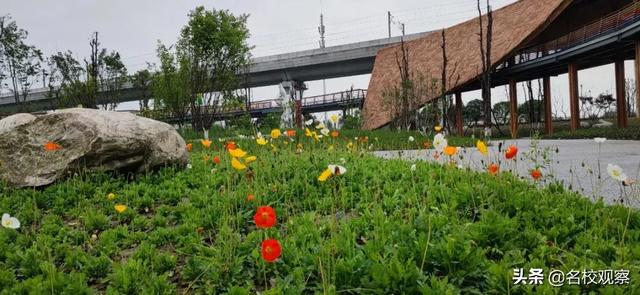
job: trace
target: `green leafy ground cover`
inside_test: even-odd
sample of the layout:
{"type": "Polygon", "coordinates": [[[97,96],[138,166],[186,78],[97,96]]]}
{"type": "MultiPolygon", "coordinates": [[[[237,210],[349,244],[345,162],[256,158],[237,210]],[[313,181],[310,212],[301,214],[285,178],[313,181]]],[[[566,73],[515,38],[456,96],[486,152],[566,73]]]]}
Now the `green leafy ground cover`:
{"type": "Polygon", "coordinates": [[[418,163],[415,171],[411,172],[409,163],[398,160],[381,160],[363,152],[364,146],[357,143],[349,149],[346,141],[326,141],[315,143],[298,133],[302,147],[281,138],[261,147],[254,141],[243,141],[239,146],[258,159],[242,172],[234,169],[222,143],[214,141],[208,150],[194,143],[191,169],[169,168],[133,179],[102,174],[80,175],[41,190],[0,188],[0,211],[16,216],[23,224],[18,230],[0,228],[0,294],[166,294],[185,293],[208,294],[231,293],[296,294],[307,293],[330,294],[573,294],[593,292],[607,294],[638,294],[640,287],[640,214],[627,208],[590,202],[557,186],[540,189],[507,173],[494,176],[436,164],[418,163]],[[581,285],[550,286],[512,285],[513,268],[574,269],[630,269],[631,284],[619,286],[581,285]],[[258,229],[253,220],[257,206],[270,205],[277,211],[277,224],[272,228],[258,229]],[[278,239],[282,247],[282,255],[272,264],[261,258],[260,244],[266,238],[278,239]],[[317,178],[328,164],[340,164],[348,170],[321,183],[317,178]],[[126,205],[128,209],[119,214],[114,208],[116,204],[126,205]],[[212,162],[216,155],[220,160],[219,165],[212,162]]]}
{"type": "MultiPolygon", "coordinates": [[[[416,131],[379,130],[373,131],[366,131],[351,129],[339,130],[339,141],[344,142],[350,141],[357,143],[366,139],[367,143],[366,148],[373,151],[380,150],[416,150],[425,148],[425,141],[428,147],[432,147],[434,132],[424,133],[416,131]],[[414,141],[409,141],[411,136],[414,141]]],[[[239,138],[248,134],[255,134],[257,131],[246,128],[230,128],[226,129],[218,128],[213,128],[210,132],[211,137],[231,139],[240,142],[252,142],[252,140],[239,138]]],[[[463,147],[474,147],[477,140],[472,137],[461,137],[453,135],[448,137],[448,141],[452,145],[463,147]]],[[[180,130],[181,135],[186,139],[196,142],[203,137],[202,132],[195,132],[190,128],[185,128],[180,130]]],[[[261,129],[260,131],[266,137],[268,137],[271,129],[261,129]]],[[[304,134],[304,130],[296,130],[298,135],[304,134]]]]}

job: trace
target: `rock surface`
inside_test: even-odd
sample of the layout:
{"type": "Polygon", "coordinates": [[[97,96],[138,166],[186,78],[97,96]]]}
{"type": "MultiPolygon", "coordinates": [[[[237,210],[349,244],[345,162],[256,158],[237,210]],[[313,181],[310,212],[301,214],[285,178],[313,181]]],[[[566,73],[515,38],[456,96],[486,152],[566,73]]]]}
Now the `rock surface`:
{"type": "Polygon", "coordinates": [[[0,120],[0,179],[12,187],[37,187],[50,184],[68,175],[85,171],[102,171],[143,172],[169,165],[185,166],[188,162],[188,154],[185,148],[185,142],[171,125],[127,113],[75,108],[58,111],[37,117],[26,114],[16,115],[0,120]],[[48,143],[50,148],[44,148],[48,143]]]}
{"type": "Polygon", "coordinates": [[[26,124],[31,122],[35,120],[36,116],[29,114],[25,113],[22,113],[18,114],[12,115],[1,120],[0,121],[0,133],[1,133],[6,130],[8,130],[17,126],[26,124]]]}

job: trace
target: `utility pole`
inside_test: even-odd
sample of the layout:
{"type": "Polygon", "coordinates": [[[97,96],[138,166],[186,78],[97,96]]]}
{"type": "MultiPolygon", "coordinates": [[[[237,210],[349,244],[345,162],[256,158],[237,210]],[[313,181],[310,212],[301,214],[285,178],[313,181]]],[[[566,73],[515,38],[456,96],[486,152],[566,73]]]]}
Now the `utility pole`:
{"type": "Polygon", "coordinates": [[[318,28],[319,33],[320,35],[320,39],[319,44],[320,48],[325,48],[325,27],[323,21],[323,15],[321,12],[320,17],[320,25],[318,28]]]}
{"type": "Polygon", "coordinates": [[[405,24],[403,23],[401,24],[402,36],[405,36],[405,24]]]}
{"type": "Polygon", "coordinates": [[[388,37],[391,38],[391,26],[392,18],[391,13],[389,10],[387,15],[388,17],[388,37]]]}
{"type": "MultiPolygon", "coordinates": [[[[320,26],[318,27],[318,31],[320,35],[319,47],[322,49],[326,48],[325,47],[325,28],[323,20],[323,14],[321,10],[320,19],[320,26]]],[[[326,94],[326,81],[327,80],[323,79],[323,99],[325,98],[326,94]]],[[[327,116],[325,111],[325,122],[326,120],[326,116],[327,116]]]]}

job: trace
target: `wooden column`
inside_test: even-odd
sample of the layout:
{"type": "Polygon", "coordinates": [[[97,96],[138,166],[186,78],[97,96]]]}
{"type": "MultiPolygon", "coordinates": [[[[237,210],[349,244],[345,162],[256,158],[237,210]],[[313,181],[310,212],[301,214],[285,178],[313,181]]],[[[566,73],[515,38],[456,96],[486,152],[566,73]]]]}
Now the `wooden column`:
{"type": "MultiPolygon", "coordinates": [[[[636,98],[635,96],[636,102],[636,117],[640,119],[640,41],[636,41],[635,46],[635,72],[636,94],[636,98]]],[[[631,99],[633,98],[628,98],[631,99]]]]}
{"type": "Polygon", "coordinates": [[[569,87],[570,111],[571,119],[571,131],[576,131],[580,126],[579,100],[578,77],[578,68],[576,64],[572,63],[568,65],[569,87]]]}
{"type": "Polygon", "coordinates": [[[546,75],[543,79],[543,92],[544,110],[545,128],[545,132],[549,135],[553,134],[553,120],[552,115],[551,92],[550,77],[546,75]]]}
{"type": "Polygon", "coordinates": [[[617,124],[618,128],[627,128],[627,107],[625,85],[625,72],[624,59],[615,61],[615,76],[616,94],[617,124]]]}
{"type": "Polygon", "coordinates": [[[518,134],[518,114],[517,91],[517,84],[516,80],[509,80],[509,90],[510,112],[510,129],[512,138],[517,138],[518,134]]]}
{"type": "Polygon", "coordinates": [[[464,134],[464,129],[463,112],[462,95],[460,92],[456,92],[455,95],[455,106],[456,124],[457,134],[461,136],[465,135],[464,134]]]}

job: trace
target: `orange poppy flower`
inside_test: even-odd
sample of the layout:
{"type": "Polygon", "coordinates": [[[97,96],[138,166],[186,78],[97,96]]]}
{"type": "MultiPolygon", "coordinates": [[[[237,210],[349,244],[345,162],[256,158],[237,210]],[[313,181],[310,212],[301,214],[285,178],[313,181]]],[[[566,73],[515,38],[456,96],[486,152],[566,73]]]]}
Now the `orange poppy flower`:
{"type": "Polygon", "coordinates": [[[187,145],[186,143],[186,147],[187,151],[191,152],[193,148],[193,144],[192,143],[188,143],[187,145]]]}
{"type": "Polygon", "coordinates": [[[277,240],[273,239],[267,239],[262,242],[261,249],[261,253],[264,260],[271,263],[275,261],[280,257],[281,253],[281,248],[280,244],[277,240]]]}
{"type": "Polygon", "coordinates": [[[286,133],[287,136],[290,137],[295,137],[296,135],[296,130],[290,129],[292,130],[287,130],[286,133]]]}
{"type": "Polygon", "coordinates": [[[262,228],[269,228],[274,226],[276,222],[276,213],[274,209],[272,207],[268,206],[259,206],[254,216],[254,221],[257,227],[262,228]]]}
{"type": "Polygon", "coordinates": [[[212,163],[219,164],[220,164],[220,160],[219,156],[215,155],[217,156],[214,156],[212,160],[214,162],[212,163]]]}
{"type": "Polygon", "coordinates": [[[250,202],[254,200],[255,200],[255,196],[253,194],[249,194],[246,199],[248,201],[246,202],[250,202]]]}
{"type": "Polygon", "coordinates": [[[57,151],[63,148],[58,144],[53,142],[49,142],[45,144],[44,145],[44,149],[47,151],[57,151]]]}
{"type": "Polygon", "coordinates": [[[516,157],[518,150],[516,146],[512,145],[510,145],[505,152],[505,158],[508,159],[512,159],[516,157]]]}
{"type": "Polygon", "coordinates": [[[206,140],[201,140],[201,143],[203,147],[208,149],[208,147],[209,149],[212,143],[213,142],[208,139],[204,139],[206,140]]]}
{"type": "Polygon", "coordinates": [[[236,144],[234,144],[236,143],[232,141],[225,143],[225,148],[226,146],[227,150],[233,150],[237,148],[236,144]]]}
{"type": "Polygon", "coordinates": [[[446,148],[445,146],[444,153],[448,156],[454,156],[457,152],[457,147],[451,146],[447,146],[446,148]]]}
{"type": "Polygon", "coordinates": [[[533,169],[531,172],[531,176],[534,180],[538,180],[542,175],[541,171],[538,169],[533,169]]]}
{"type": "Polygon", "coordinates": [[[496,175],[499,171],[499,166],[497,164],[493,163],[489,165],[488,169],[488,173],[492,175],[496,175]]]}
{"type": "Polygon", "coordinates": [[[425,141],[424,140],[423,145],[425,149],[429,149],[431,147],[431,143],[429,141],[425,141]]]}
{"type": "Polygon", "coordinates": [[[337,138],[339,135],[340,134],[339,131],[335,130],[331,132],[330,136],[333,138],[337,138]]]}

